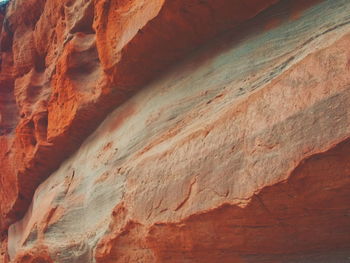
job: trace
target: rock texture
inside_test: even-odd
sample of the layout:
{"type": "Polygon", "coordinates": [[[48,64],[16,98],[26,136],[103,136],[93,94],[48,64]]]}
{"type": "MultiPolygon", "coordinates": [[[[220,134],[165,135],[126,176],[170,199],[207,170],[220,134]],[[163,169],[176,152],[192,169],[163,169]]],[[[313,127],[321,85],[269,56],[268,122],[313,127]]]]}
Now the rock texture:
{"type": "Polygon", "coordinates": [[[1,162],[1,217],[2,241],[0,262],[37,262],[161,262],[178,263],[191,262],[286,263],[348,262],[350,255],[350,73],[350,3],[346,0],[310,1],[201,1],[197,0],[155,1],[67,1],[13,0],[4,19],[1,40],[0,106],[1,118],[0,154],[1,162]]]}
{"type": "Polygon", "coordinates": [[[3,168],[1,174],[4,187],[1,188],[1,199],[2,229],[6,229],[8,225],[22,216],[26,210],[36,187],[70,155],[112,109],[119,105],[135,91],[148,81],[157,76],[162,69],[205,41],[255,15],[277,0],[250,0],[245,2],[228,0],[215,1],[181,0],[174,1],[154,0],[113,1],[109,0],[98,1],[12,0],[8,8],[1,37],[2,70],[0,78],[1,92],[1,156],[3,168]]]}

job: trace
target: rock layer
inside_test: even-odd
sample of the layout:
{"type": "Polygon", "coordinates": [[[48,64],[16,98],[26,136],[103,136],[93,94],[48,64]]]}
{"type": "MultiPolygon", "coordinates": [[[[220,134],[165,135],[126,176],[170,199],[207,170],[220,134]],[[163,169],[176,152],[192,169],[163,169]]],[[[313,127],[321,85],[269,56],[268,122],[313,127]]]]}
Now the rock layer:
{"type": "Polygon", "coordinates": [[[1,176],[3,183],[1,190],[1,229],[6,229],[10,223],[20,218],[26,210],[36,187],[70,155],[112,109],[119,105],[144,84],[158,75],[163,68],[175,61],[208,39],[254,16],[278,0],[250,0],[245,2],[228,0],[215,1],[179,0],[175,1],[153,0],[114,1],[108,0],[98,1],[12,0],[8,8],[1,37],[2,69],[0,79],[2,104],[1,109],[1,151],[2,167],[1,176]]]}
{"type": "MultiPolygon", "coordinates": [[[[346,262],[349,256],[350,222],[349,218],[350,150],[350,73],[350,4],[344,0],[332,0],[303,6],[304,10],[283,1],[211,42],[145,87],[112,112],[78,150],[65,161],[36,191],[25,217],[9,227],[8,239],[9,258],[14,262],[246,262],[346,262]]],[[[129,91],[150,79],[152,74],[179,56],[170,52],[171,48],[184,54],[180,47],[187,34],[174,32],[183,38],[171,46],[159,47],[159,55],[167,58],[158,63],[158,56],[136,59],[137,50],[155,50],[154,41],[162,31],[151,32],[161,25],[167,28],[168,24],[159,20],[168,5],[179,2],[153,2],[149,7],[130,9],[129,18],[117,19],[124,9],[111,13],[111,28],[106,25],[98,32],[97,28],[106,16],[97,16],[93,23],[96,30],[96,43],[86,22],[89,5],[85,9],[71,4],[83,13],[74,17],[83,17],[72,32],[84,30],[67,42],[54,74],[65,77],[53,79],[58,91],[57,100],[50,105],[48,130],[55,134],[62,127],[73,129],[73,122],[64,114],[74,111],[67,90],[78,84],[88,92],[81,100],[92,98],[90,84],[102,74],[113,87],[120,85],[129,91]],[[131,69],[139,61],[142,68],[144,61],[149,62],[136,81],[131,69]],[[112,27],[126,34],[124,38],[118,38],[110,32],[112,27]],[[145,12],[152,20],[146,26],[143,20],[145,12]],[[67,108],[54,106],[59,100],[67,104],[67,108]],[[75,53],[83,53],[88,61],[78,59],[75,53]],[[120,55],[120,46],[126,48],[120,55]],[[100,46],[106,53],[101,56],[100,46]]],[[[35,74],[17,81],[45,81],[35,74]]],[[[90,104],[98,110],[100,97],[90,104]]],[[[111,5],[104,10],[114,10],[111,5]]],[[[63,147],[65,138],[58,145],[63,147]]],[[[208,35],[197,42],[205,41],[208,35]]]]}
{"type": "Polygon", "coordinates": [[[37,189],[25,217],[11,225],[2,245],[2,260],[6,262],[7,252],[11,262],[171,262],[242,262],[246,263],[267,262],[347,262],[349,257],[350,225],[349,211],[350,191],[350,110],[350,4],[345,0],[281,2],[263,11],[272,1],[189,1],[126,1],[66,2],[64,10],[65,23],[57,23],[52,37],[45,19],[61,20],[62,10],[52,1],[32,1],[25,2],[41,10],[27,21],[17,21],[18,25],[32,26],[33,17],[39,17],[30,37],[22,28],[21,45],[16,40],[11,21],[24,2],[14,1],[9,12],[8,34],[2,32],[2,46],[4,63],[12,63],[1,76],[4,105],[1,109],[6,124],[5,135],[1,137],[2,165],[2,225],[4,229],[23,213],[35,187],[46,178],[49,171],[56,169],[37,189]],[[211,37],[227,29],[224,34],[187,56],[185,60],[160,75],[159,71],[211,37]],[[62,162],[112,108],[116,108],[66,161],[62,162]],[[23,48],[32,41],[37,49],[23,48]],[[27,156],[19,157],[25,151],[27,156]]]}

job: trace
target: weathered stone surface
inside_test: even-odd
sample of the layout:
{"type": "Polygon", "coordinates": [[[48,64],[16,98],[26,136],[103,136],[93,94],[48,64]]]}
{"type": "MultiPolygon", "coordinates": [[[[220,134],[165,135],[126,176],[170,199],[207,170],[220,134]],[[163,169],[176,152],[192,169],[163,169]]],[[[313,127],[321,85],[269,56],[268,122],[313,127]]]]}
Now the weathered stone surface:
{"type": "Polygon", "coordinates": [[[251,0],[247,1],[217,0],[202,1],[196,0],[157,0],[147,1],[139,0],[125,1],[109,0],[93,1],[77,0],[73,1],[39,0],[12,0],[8,8],[1,36],[0,110],[1,120],[0,128],[1,190],[1,231],[6,230],[9,225],[23,216],[29,204],[36,187],[66,159],[96,127],[111,110],[126,100],[130,95],[156,76],[168,66],[204,42],[222,32],[229,29],[254,16],[278,0],[251,0]]]}
{"type": "MultiPolygon", "coordinates": [[[[350,247],[350,124],[350,3],[345,0],[328,0],[301,11],[306,6],[290,5],[289,1],[283,1],[199,50],[140,91],[110,114],[91,136],[36,190],[33,200],[24,218],[9,227],[7,248],[12,262],[182,262],[242,262],[246,263],[269,262],[306,263],[327,262],[348,262],[350,247]]],[[[97,49],[93,48],[95,39],[82,21],[70,27],[87,34],[77,34],[65,47],[57,63],[56,74],[64,77],[53,80],[59,93],[56,101],[50,105],[48,130],[57,135],[60,127],[72,127],[70,120],[64,113],[75,112],[74,103],[68,100],[76,82],[89,93],[78,97],[82,102],[94,98],[90,86],[93,74],[97,80],[102,75],[111,74],[107,81],[116,85],[119,79],[118,72],[124,72],[126,77],[120,79],[123,87],[138,85],[149,78],[149,72],[170,62],[166,60],[158,64],[140,55],[141,65],[151,65],[138,76],[130,74],[129,66],[138,62],[133,56],[136,48],[154,50],[154,40],[151,28],[157,17],[145,26],[140,19],[145,17],[137,5],[129,20],[112,20],[111,27],[125,29],[117,23],[128,24],[125,38],[116,39],[106,26],[96,36],[97,49]],[[126,60],[118,56],[119,48],[129,41],[131,46],[126,45],[126,60]],[[146,31],[130,40],[136,27],[143,27],[146,31]],[[67,104],[65,112],[58,106],[60,101],[67,104]],[[105,57],[100,55],[101,48],[107,52],[105,57]],[[100,62],[95,66],[96,53],[100,62]],[[50,127],[50,120],[57,124],[50,127]],[[80,63],[84,64],[82,73],[80,63]]],[[[46,81],[32,73],[15,81],[22,83],[46,81]]],[[[152,18],[163,2],[154,2],[143,10],[152,18]]],[[[12,149],[7,139],[3,140],[3,149],[12,149]]],[[[103,17],[97,17],[95,27],[103,24],[103,17]]],[[[26,123],[25,134],[30,134],[30,125],[26,123]]],[[[88,9],[76,6],[84,15],[88,9]]],[[[87,117],[96,116],[87,110],[87,117]]],[[[57,147],[67,145],[61,140],[57,147]]],[[[172,57],[170,50],[165,57],[172,57]]],[[[50,154],[46,161],[53,161],[50,154]]],[[[184,38],[187,34],[177,33],[184,38]]]]}

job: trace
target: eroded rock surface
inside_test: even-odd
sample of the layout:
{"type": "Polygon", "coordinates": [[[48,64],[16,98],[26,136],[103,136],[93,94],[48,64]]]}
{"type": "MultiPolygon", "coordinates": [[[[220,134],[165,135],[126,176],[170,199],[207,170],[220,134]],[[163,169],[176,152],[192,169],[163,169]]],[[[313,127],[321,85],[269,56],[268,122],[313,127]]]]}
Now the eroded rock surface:
{"type": "Polygon", "coordinates": [[[1,36],[1,72],[0,77],[1,95],[1,154],[1,179],[3,183],[1,190],[1,229],[6,229],[10,223],[20,218],[26,210],[36,187],[66,159],[96,127],[111,110],[122,103],[135,91],[141,88],[147,82],[160,74],[163,69],[196,47],[219,33],[229,29],[254,16],[278,0],[251,0],[247,1],[217,0],[204,1],[192,0],[158,0],[146,1],[142,0],[122,1],[106,0],[98,1],[12,0],[8,8],[1,36]]]}
{"type": "Polygon", "coordinates": [[[24,218],[15,222],[3,236],[0,260],[15,262],[160,262],[179,263],[188,262],[297,263],[335,262],[346,263],[350,256],[350,76],[350,4],[347,0],[309,1],[283,1],[271,7],[276,1],[75,1],[57,3],[53,1],[15,1],[11,4],[1,40],[2,56],[2,70],[0,75],[2,127],[1,145],[2,159],[1,225],[4,230],[25,212],[24,218]],[[160,75],[162,70],[204,42],[208,43],[189,55],[185,60],[160,75]],[[23,7],[34,7],[38,10],[20,20],[14,19],[23,7]],[[80,146],[81,142],[112,108],[116,108],[80,146]],[[55,171],[37,188],[30,206],[26,209],[34,190],[51,171],[55,171]]]}

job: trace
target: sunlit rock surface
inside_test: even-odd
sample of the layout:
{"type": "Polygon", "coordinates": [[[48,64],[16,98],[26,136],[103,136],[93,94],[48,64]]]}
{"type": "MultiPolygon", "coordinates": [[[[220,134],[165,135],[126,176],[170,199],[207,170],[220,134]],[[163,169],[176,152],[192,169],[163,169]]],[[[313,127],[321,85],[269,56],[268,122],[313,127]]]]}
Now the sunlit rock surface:
{"type": "Polygon", "coordinates": [[[16,29],[3,27],[1,43],[3,68],[0,75],[2,127],[1,146],[2,153],[1,192],[2,226],[8,233],[3,234],[0,260],[20,263],[39,262],[143,262],[266,263],[282,262],[291,263],[348,263],[350,254],[350,3],[346,0],[310,1],[283,1],[262,11],[275,1],[247,1],[245,5],[240,1],[112,1],[71,1],[64,4],[65,22],[61,21],[62,11],[54,1],[32,1],[12,1],[8,15],[9,26],[23,4],[41,9],[35,25],[28,23],[33,19],[13,20],[21,30],[16,43],[16,29]],[[115,109],[75,152],[71,154],[111,109],[115,109]],[[35,187],[54,171],[37,189],[28,210],[27,204],[35,187]],[[164,71],[165,67],[182,57],[186,58],[164,71]],[[62,23],[49,24],[48,18],[62,23]],[[212,20],[208,18],[207,10],[211,10],[212,20]]]}

